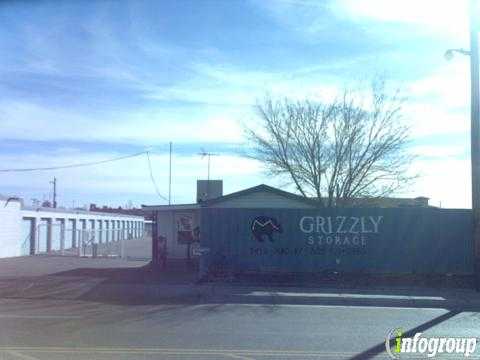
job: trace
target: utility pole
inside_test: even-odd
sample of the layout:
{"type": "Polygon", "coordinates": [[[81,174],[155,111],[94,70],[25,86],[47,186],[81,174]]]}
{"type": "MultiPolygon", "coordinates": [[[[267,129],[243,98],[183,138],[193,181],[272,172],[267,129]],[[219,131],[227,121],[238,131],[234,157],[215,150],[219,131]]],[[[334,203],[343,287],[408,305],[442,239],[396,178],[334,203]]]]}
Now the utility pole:
{"type": "Polygon", "coordinates": [[[56,190],[56,184],[57,180],[55,176],[53,180],[53,181],[49,182],[53,185],[53,198],[52,207],[55,208],[57,207],[57,203],[56,199],[57,195],[56,190]]]}
{"type": "Polygon", "coordinates": [[[479,80],[479,65],[478,42],[478,0],[470,0],[470,59],[471,81],[471,160],[472,182],[472,202],[473,224],[474,258],[475,283],[477,292],[480,291],[480,198],[480,133],[479,102],[480,95],[479,80]]]}

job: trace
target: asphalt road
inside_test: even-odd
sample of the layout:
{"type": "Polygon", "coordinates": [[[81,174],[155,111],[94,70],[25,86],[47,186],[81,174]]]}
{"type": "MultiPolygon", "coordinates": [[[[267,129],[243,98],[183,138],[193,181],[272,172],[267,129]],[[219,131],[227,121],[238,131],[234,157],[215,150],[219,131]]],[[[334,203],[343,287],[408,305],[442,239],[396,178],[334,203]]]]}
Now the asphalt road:
{"type": "Polygon", "coordinates": [[[85,301],[40,299],[0,299],[0,359],[33,360],[78,359],[244,359],[370,359],[388,358],[384,350],[385,336],[390,329],[401,327],[406,330],[415,329],[429,335],[448,336],[480,336],[480,313],[440,309],[361,306],[299,305],[205,303],[169,305],[118,305],[85,301]]]}

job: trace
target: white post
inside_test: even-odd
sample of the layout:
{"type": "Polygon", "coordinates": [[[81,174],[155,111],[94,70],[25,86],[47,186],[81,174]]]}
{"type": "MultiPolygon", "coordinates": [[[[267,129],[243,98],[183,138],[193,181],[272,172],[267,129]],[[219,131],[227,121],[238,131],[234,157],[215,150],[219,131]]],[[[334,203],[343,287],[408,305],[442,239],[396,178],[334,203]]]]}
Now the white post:
{"type": "Polygon", "coordinates": [[[125,257],[125,248],[124,250],[125,242],[125,231],[124,226],[125,226],[123,221],[122,225],[123,225],[121,232],[122,232],[122,236],[120,238],[120,253],[121,259],[124,259],[125,257]]]}
{"type": "Polygon", "coordinates": [[[66,224],[65,223],[66,219],[60,219],[61,224],[60,227],[60,246],[61,254],[64,255],[65,253],[65,228],[66,224]]]}

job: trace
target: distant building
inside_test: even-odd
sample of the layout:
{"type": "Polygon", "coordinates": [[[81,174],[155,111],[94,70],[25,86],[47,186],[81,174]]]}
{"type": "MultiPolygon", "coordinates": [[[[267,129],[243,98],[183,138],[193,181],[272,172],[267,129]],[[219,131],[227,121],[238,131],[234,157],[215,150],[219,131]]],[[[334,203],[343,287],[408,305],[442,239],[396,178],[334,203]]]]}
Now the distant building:
{"type": "Polygon", "coordinates": [[[101,213],[111,213],[128,215],[137,216],[141,216],[145,218],[147,220],[151,220],[151,214],[150,212],[146,212],[144,209],[140,208],[129,208],[131,209],[122,208],[121,206],[116,208],[112,207],[105,206],[99,207],[94,203],[92,203],[89,207],[89,211],[91,211],[101,213]]]}
{"type": "MultiPolygon", "coordinates": [[[[429,204],[429,198],[421,196],[414,198],[407,198],[385,197],[370,197],[349,199],[345,201],[337,200],[337,206],[344,207],[378,207],[382,208],[403,207],[431,207],[429,204]]],[[[324,199],[324,203],[326,203],[328,199],[324,199]]]]}

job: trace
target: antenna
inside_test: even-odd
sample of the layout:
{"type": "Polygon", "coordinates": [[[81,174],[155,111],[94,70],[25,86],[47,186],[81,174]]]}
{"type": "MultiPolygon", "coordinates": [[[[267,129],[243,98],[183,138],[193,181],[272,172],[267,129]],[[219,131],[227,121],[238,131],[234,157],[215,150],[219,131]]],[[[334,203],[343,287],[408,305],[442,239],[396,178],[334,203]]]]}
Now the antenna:
{"type": "Polygon", "coordinates": [[[210,180],[210,164],[211,156],[219,156],[220,154],[215,153],[211,153],[206,151],[202,148],[201,147],[201,152],[197,154],[199,155],[203,158],[202,159],[206,157],[208,158],[208,171],[207,180],[210,180]]]}

